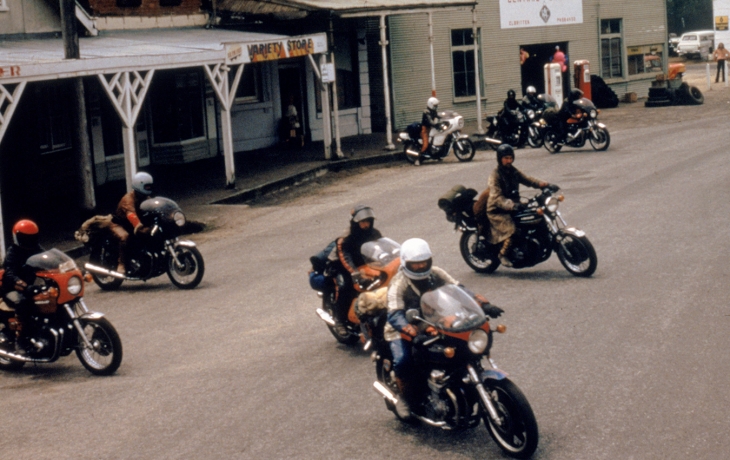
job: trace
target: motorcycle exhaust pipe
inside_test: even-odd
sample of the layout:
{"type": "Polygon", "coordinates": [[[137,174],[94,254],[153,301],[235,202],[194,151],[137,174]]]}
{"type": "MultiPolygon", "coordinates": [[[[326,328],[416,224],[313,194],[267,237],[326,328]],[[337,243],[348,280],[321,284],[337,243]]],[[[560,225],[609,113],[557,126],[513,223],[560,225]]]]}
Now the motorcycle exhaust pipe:
{"type": "Polygon", "coordinates": [[[116,277],[117,278],[126,279],[125,275],[118,272],[109,270],[89,263],[84,264],[84,268],[95,273],[116,277]]]}
{"type": "Polygon", "coordinates": [[[326,323],[330,326],[334,327],[336,324],[332,316],[331,315],[320,308],[317,308],[316,311],[317,315],[326,323]]]}
{"type": "Polygon", "coordinates": [[[484,136],[484,141],[488,143],[493,145],[497,145],[497,146],[502,144],[503,143],[499,140],[484,136]]]}
{"type": "Polygon", "coordinates": [[[406,149],[406,153],[409,157],[410,156],[417,158],[420,156],[420,152],[414,150],[409,148],[410,149],[406,149]]]}
{"type": "Polygon", "coordinates": [[[394,405],[398,404],[398,400],[392,392],[380,382],[378,381],[373,383],[374,390],[394,405]]]}
{"type": "Polygon", "coordinates": [[[29,362],[43,362],[41,361],[30,358],[0,349],[0,357],[16,361],[29,362]]]}

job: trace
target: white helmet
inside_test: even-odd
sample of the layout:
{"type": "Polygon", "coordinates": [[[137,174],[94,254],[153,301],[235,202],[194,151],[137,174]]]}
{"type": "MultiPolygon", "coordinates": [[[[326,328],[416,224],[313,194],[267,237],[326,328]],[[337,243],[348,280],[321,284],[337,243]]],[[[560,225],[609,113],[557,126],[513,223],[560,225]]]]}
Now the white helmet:
{"type": "Polygon", "coordinates": [[[401,263],[401,267],[408,278],[415,280],[420,280],[425,279],[431,274],[432,260],[432,253],[428,244],[425,240],[418,238],[413,238],[405,241],[402,245],[400,251],[401,263]],[[413,268],[413,264],[418,262],[428,262],[424,267],[413,268]]]}
{"type": "Polygon", "coordinates": [[[526,94],[529,95],[535,95],[536,93],[536,88],[533,86],[528,86],[526,90],[526,94]]]}
{"type": "Polygon", "coordinates": [[[435,110],[434,111],[438,109],[439,101],[438,99],[434,97],[430,97],[427,101],[427,105],[428,109],[433,110],[435,110]]]}
{"type": "Polygon", "coordinates": [[[145,172],[137,172],[132,179],[132,188],[137,192],[144,195],[151,195],[152,189],[153,179],[151,175],[145,172]]]}

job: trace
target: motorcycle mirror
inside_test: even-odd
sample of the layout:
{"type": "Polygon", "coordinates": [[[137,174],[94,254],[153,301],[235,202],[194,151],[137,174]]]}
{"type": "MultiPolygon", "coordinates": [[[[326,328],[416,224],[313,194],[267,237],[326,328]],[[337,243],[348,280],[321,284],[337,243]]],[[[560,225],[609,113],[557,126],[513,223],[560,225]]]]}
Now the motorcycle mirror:
{"type": "Polygon", "coordinates": [[[406,311],[406,318],[409,323],[411,323],[415,321],[416,320],[422,320],[419,316],[419,311],[416,309],[410,309],[406,311]]]}

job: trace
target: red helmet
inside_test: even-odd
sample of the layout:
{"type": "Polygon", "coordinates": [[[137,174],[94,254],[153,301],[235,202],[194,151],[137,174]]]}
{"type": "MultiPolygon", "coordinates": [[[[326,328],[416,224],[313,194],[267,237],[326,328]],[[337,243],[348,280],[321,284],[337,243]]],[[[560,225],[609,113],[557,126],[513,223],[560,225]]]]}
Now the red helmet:
{"type": "Polygon", "coordinates": [[[19,246],[28,247],[34,247],[38,245],[39,235],[39,228],[35,222],[27,219],[23,219],[14,224],[12,231],[14,243],[19,246]]]}

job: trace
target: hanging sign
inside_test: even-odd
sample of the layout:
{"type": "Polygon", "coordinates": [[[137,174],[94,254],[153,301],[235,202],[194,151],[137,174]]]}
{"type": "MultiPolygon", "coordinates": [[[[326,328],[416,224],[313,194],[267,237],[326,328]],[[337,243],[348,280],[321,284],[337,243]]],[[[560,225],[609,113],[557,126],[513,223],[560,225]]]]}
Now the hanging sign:
{"type": "Polygon", "coordinates": [[[336,74],[334,66],[332,63],[325,63],[320,66],[321,74],[321,79],[323,83],[330,83],[335,81],[335,76],[336,74]]]}
{"type": "Polygon", "coordinates": [[[284,59],[327,52],[327,44],[326,35],[322,33],[313,35],[290,37],[285,39],[226,44],[226,64],[230,65],[250,63],[284,59]]]}
{"type": "Polygon", "coordinates": [[[500,20],[502,29],[577,24],[583,23],[582,0],[500,0],[500,20]]]}
{"type": "Polygon", "coordinates": [[[719,31],[722,30],[727,31],[728,29],[728,16],[716,16],[715,19],[715,30],[719,31]]]}

